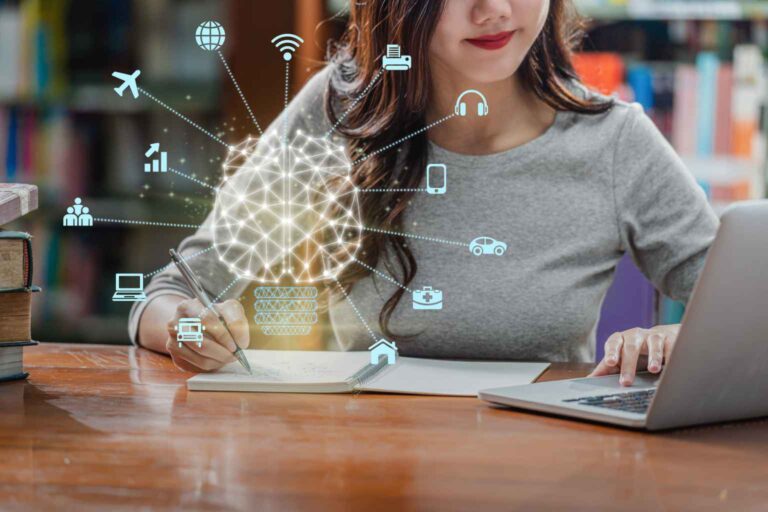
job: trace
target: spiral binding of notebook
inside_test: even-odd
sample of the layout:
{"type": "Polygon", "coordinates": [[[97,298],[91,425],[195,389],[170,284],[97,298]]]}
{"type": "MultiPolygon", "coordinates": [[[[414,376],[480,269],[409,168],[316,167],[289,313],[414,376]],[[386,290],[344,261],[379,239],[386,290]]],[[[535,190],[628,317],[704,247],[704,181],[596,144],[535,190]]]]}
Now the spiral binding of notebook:
{"type": "Polygon", "coordinates": [[[372,380],[375,377],[380,374],[382,370],[389,366],[387,362],[386,358],[382,358],[377,365],[370,364],[363,367],[348,379],[352,389],[355,393],[359,393],[363,391],[362,387],[372,380]]]}

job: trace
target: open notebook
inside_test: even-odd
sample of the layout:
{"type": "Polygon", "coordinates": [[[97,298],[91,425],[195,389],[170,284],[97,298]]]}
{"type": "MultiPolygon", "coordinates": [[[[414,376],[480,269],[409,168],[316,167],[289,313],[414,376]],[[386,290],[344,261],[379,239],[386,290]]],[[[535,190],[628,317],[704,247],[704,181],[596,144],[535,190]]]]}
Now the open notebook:
{"type": "Polygon", "coordinates": [[[261,350],[245,350],[246,355],[253,371],[251,376],[237,363],[231,363],[214,373],[198,375],[187,380],[188,390],[312,393],[347,393],[361,391],[414,394],[468,396],[476,396],[479,390],[495,387],[529,384],[547,369],[549,363],[455,361],[398,357],[396,365],[387,365],[384,360],[378,365],[369,365],[369,352],[283,351],[261,350]]]}

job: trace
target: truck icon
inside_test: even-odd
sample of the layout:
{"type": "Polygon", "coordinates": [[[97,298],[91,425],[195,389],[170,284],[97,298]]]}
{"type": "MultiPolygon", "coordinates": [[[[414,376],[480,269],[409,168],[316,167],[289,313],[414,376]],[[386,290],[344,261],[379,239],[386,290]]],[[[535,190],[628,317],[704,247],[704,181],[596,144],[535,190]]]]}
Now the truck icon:
{"type": "Polygon", "coordinates": [[[176,338],[178,343],[178,346],[181,347],[183,343],[196,343],[198,347],[202,347],[204,327],[200,318],[180,318],[175,328],[177,332],[176,338]]]}

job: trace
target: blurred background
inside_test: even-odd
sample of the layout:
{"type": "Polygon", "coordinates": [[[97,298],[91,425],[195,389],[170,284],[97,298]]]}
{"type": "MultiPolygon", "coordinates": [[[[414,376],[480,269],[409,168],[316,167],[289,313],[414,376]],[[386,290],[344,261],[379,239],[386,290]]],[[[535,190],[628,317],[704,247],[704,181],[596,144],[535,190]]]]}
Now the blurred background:
{"type": "MultiPolygon", "coordinates": [[[[29,231],[34,235],[35,282],[45,290],[34,298],[33,336],[42,341],[126,344],[128,304],[112,302],[115,272],[153,272],[168,264],[167,251],[191,230],[100,223],[88,230],[62,230],[62,214],[77,196],[99,217],[191,224],[201,224],[213,203],[205,188],[175,174],[145,175],[142,170],[148,145],[158,141],[172,166],[211,184],[218,180],[225,149],[152,101],[114,95],[111,72],[141,70],[140,86],[227,142],[236,143],[255,129],[216,52],[203,52],[194,41],[195,29],[203,21],[216,20],[224,26],[227,38],[222,51],[262,127],[267,125],[282,109],[284,61],[269,40],[279,33],[292,32],[306,39],[293,61],[290,87],[294,94],[322,64],[328,41],[337,38],[344,29],[347,0],[70,0],[0,0],[0,182],[33,183],[40,187],[40,210],[5,228],[29,231]]],[[[623,0],[576,0],[576,6],[588,19],[588,38],[576,61],[577,69],[589,86],[641,103],[686,162],[718,211],[733,201],[766,197],[766,58],[768,47],[768,1],[623,0]]],[[[627,259],[622,265],[605,304],[598,334],[598,343],[615,329],[680,321],[682,306],[658,295],[627,259]]],[[[324,337],[321,325],[312,336],[290,346],[297,348],[318,347],[324,337]]]]}

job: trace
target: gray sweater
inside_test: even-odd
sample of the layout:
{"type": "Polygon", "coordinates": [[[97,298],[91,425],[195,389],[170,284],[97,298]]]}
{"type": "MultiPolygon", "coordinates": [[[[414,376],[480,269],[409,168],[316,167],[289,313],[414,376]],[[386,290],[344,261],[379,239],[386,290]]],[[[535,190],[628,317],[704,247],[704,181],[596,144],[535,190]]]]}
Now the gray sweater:
{"type": "MultiPolygon", "coordinates": [[[[418,261],[418,272],[409,289],[431,286],[443,291],[443,310],[414,311],[410,294],[403,295],[389,326],[398,334],[413,336],[398,344],[401,355],[429,357],[577,361],[594,361],[595,331],[602,303],[618,262],[626,250],[659,290],[675,299],[687,301],[719,224],[700,187],[639,105],[619,102],[609,112],[594,116],[559,111],[553,124],[543,135],[523,145],[498,154],[475,156],[457,154],[431,143],[429,161],[447,165],[447,194],[439,195],[417,194],[407,210],[405,229],[412,234],[467,243],[485,235],[509,244],[505,255],[472,255],[468,247],[415,238],[408,242],[418,261]]],[[[344,350],[368,348],[373,339],[353,308],[352,303],[378,337],[378,313],[397,285],[374,273],[356,284],[348,301],[336,296],[329,309],[336,346],[344,350]]],[[[270,129],[287,120],[288,129],[322,135],[330,128],[323,110],[323,93],[329,76],[327,70],[317,73],[270,129]]],[[[215,251],[209,251],[189,261],[213,296],[219,294],[234,278],[219,261],[215,251]]],[[[150,300],[162,294],[191,295],[175,268],[154,276],[146,291],[150,300]]],[[[210,217],[197,233],[181,242],[180,253],[188,256],[212,246],[210,217]]],[[[139,318],[148,301],[133,307],[128,326],[134,342],[139,318]]],[[[248,284],[241,280],[222,295],[222,300],[240,297],[248,284]]],[[[377,270],[388,275],[382,263],[377,270]]]]}

